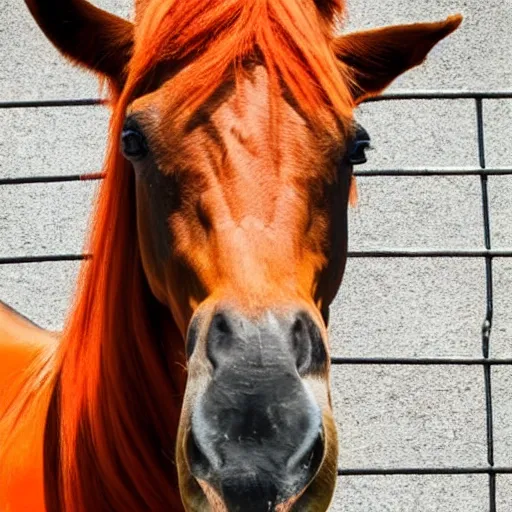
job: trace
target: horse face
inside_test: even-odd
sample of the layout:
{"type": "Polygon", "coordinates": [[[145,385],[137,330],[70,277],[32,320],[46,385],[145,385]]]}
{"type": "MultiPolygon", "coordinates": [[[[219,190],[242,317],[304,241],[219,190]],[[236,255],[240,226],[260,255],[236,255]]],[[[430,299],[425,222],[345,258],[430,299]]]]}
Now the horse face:
{"type": "Polygon", "coordinates": [[[345,136],[333,117],[328,130],[315,130],[284,95],[272,99],[265,66],[253,66],[241,83],[226,82],[184,127],[173,125],[165,104],[172,82],[130,105],[122,140],[126,157],[131,160],[136,178],[137,218],[142,259],[147,278],[154,295],[167,304],[186,338],[188,356],[188,380],[178,443],[178,464],[182,471],[182,487],[192,510],[203,509],[204,492],[189,493],[199,481],[206,494],[219,493],[229,510],[247,509],[249,501],[256,511],[294,499],[313,481],[307,500],[327,507],[336,475],[337,443],[329,396],[329,363],[325,319],[327,308],[341,281],[346,255],[346,219],[351,170],[347,154],[353,132],[345,136]],[[270,104],[280,123],[272,127],[270,104]]]}

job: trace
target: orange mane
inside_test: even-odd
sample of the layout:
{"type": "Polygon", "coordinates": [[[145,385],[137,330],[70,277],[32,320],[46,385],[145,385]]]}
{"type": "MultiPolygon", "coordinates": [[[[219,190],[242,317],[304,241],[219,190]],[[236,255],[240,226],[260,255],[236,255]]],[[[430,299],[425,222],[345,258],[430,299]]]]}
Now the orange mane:
{"type": "MultiPolygon", "coordinates": [[[[141,265],[136,227],[134,179],[130,167],[119,153],[119,139],[127,106],[134,96],[141,94],[158,64],[168,61],[168,69],[174,70],[172,96],[169,101],[177,115],[189,118],[224,81],[229,70],[251,56],[263,59],[274,87],[285,85],[303,112],[314,122],[321,123],[326,113],[339,119],[348,127],[353,105],[348,86],[348,71],[336,60],[331,43],[333,28],[330,21],[320,15],[312,0],[165,0],[150,2],[135,30],[135,47],[123,90],[111,93],[113,110],[105,170],[106,174],[96,203],[88,247],[94,258],[82,265],[76,299],[68,318],[59,348],[40,372],[32,377],[0,429],[15,436],[31,405],[46,397],[49,407],[46,423],[37,426],[46,433],[44,443],[47,509],[83,511],[111,509],[131,511],[181,509],[174,463],[174,447],[186,377],[183,339],[169,312],[150,294],[141,265]]],[[[326,6],[326,10],[342,14],[345,2],[338,0],[326,6]]]]}

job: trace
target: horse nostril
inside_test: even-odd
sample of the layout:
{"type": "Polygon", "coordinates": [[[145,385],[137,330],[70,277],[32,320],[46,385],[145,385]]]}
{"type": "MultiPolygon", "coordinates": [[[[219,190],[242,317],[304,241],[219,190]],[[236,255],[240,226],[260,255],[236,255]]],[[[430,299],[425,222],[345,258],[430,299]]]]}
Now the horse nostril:
{"type": "Polygon", "coordinates": [[[287,464],[291,470],[294,470],[299,473],[301,472],[306,475],[308,479],[311,479],[316,473],[322,462],[324,454],[324,440],[322,435],[320,432],[316,437],[312,445],[311,445],[305,450],[294,455],[287,464]]]}
{"type": "Polygon", "coordinates": [[[210,472],[211,466],[206,456],[201,449],[192,430],[188,436],[187,443],[187,451],[188,459],[192,473],[199,477],[205,478],[210,472]]]}
{"type": "Polygon", "coordinates": [[[320,373],[326,368],[327,362],[327,355],[322,336],[319,329],[316,324],[307,313],[301,312],[296,317],[291,329],[292,347],[296,360],[297,371],[303,376],[312,373],[320,373]]]}
{"type": "Polygon", "coordinates": [[[207,337],[207,355],[215,370],[225,359],[229,358],[229,354],[234,340],[234,334],[232,325],[226,314],[220,312],[215,314],[211,322],[207,337]]]}
{"type": "Polygon", "coordinates": [[[212,324],[212,328],[223,334],[232,334],[232,330],[225,315],[222,313],[218,313],[213,317],[212,324]]]}
{"type": "Polygon", "coordinates": [[[309,365],[311,357],[311,345],[304,319],[301,314],[294,322],[292,328],[292,345],[296,360],[296,366],[299,374],[303,374],[309,365]]]}

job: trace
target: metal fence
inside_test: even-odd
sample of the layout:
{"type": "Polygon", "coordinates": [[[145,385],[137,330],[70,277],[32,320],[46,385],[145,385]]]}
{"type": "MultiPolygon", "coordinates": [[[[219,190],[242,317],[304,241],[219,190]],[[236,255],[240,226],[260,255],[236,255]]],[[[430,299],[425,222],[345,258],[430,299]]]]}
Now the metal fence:
{"type": "MultiPolygon", "coordinates": [[[[355,468],[338,468],[338,474],[344,476],[409,475],[452,475],[487,474],[489,485],[489,512],[496,512],[496,474],[512,474],[512,466],[498,468],[494,463],[493,403],[491,368],[497,366],[512,365],[512,359],[489,358],[493,315],[493,258],[512,258],[512,248],[498,250],[492,249],[488,188],[488,176],[512,175],[512,168],[486,168],[485,137],[483,114],[483,102],[490,99],[512,99],[512,91],[496,91],[492,92],[410,92],[387,94],[368,100],[367,102],[421,100],[473,100],[475,105],[478,155],[478,165],[474,167],[400,168],[377,170],[355,170],[355,176],[393,176],[398,177],[421,176],[480,176],[483,224],[484,228],[484,248],[471,248],[460,250],[438,248],[425,250],[403,249],[360,251],[348,251],[349,258],[484,258],[486,291],[485,316],[482,323],[482,358],[380,358],[332,357],[333,365],[408,365],[481,366],[484,373],[484,387],[482,391],[485,395],[487,440],[487,466],[477,467],[424,467],[384,468],[373,467],[355,468]]],[[[0,102],[0,109],[39,108],[48,108],[97,105],[103,102],[97,99],[0,102]]],[[[35,183],[48,183],[103,179],[102,172],[77,175],[0,178],[0,186],[35,183]]],[[[86,254],[49,254],[18,257],[0,257],[0,265],[62,261],[74,261],[91,257],[86,254]]]]}

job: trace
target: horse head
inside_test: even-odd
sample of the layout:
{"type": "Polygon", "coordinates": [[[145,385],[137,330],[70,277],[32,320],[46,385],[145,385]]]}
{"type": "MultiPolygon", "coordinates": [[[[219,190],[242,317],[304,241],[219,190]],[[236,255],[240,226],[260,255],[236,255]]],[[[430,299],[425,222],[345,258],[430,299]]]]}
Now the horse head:
{"type": "MultiPolygon", "coordinates": [[[[123,258],[135,258],[149,299],[156,301],[178,334],[173,340],[186,355],[186,389],[179,403],[179,427],[168,435],[176,443],[175,456],[181,499],[186,510],[243,511],[327,510],[337,478],[337,435],[331,407],[329,376],[330,365],[327,329],[330,305],[342,281],[347,253],[347,207],[355,197],[352,168],[366,136],[354,123],[353,111],[364,99],[378,94],[400,74],[422,62],[432,47],[460,25],[460,15],[439,22],[397,26],[336,36],[335,23],[344,10],[343,0],[138,0],[133,24],[80,0],[25,0],[45,34],[67,58],[99,74],[110,86],[113,112],[109,156],[98,224],[92,247],[102,248],[108,256],[94,255],[92,264],[107,284],[100,290],[91,283],[89,319],[81,328],[94,329],[94,298],[107,293],[111,301],[127,301],[139,270],[127,270],[112,281],[111,274],[123,258]]],[[[149,498],[151,483],[137,482],[139,509],[164,510],[167,503],[149,498]]],[[[163,323],[148,315],[144,321],[154,343],[167,351],[163,323]]],[[[132,302],[129,322],[144,310],[144,301],[132,302]]],[[[125,351],[130,351],[130,336],[118,336],[125,351]]],[[[125,317],[112,314],[109,323],[119,327],[125,317]]],[[[165,396],[159,396],[157,406],[165,409],[165,396]]],[[[73,493],[61,491],[61,501],[73,493]]]]}

